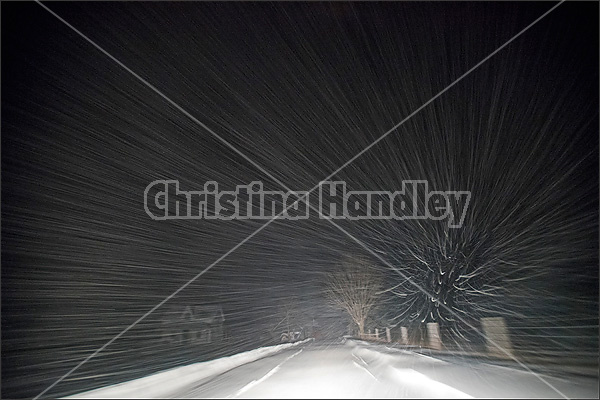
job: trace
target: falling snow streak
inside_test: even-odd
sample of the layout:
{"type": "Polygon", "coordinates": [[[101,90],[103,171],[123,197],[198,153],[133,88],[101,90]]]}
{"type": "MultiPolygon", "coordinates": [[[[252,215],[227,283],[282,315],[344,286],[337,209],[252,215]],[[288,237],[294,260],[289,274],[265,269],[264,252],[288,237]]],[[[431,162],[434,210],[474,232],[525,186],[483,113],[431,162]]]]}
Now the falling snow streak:
{"type": "MultiPolygon", "coordinates": [[[[153,221],[143,210],[143,191],[155,179],[178,179],[185,190],[195,190],[211,179],[226,190],[260,179],[270,191],[283,189],[35,4],[3,4],[2,179],[2,372],[4,397],[34,396],[262,225],[265,221],[153,221]]],[[[389,292],[379,319],[395,327],[437,320],[460,347],[474,338],[440,303],[472,322],[485,315],[506,316],[526,351],[541,347],[579,354],[597,350],[598,244],[598,191],[597,4],[565,4],[337,175],[353,190],[399,190],[404,179],[426,179],[435,190],[471,190],[472,198],[463,228],[449,230],[446,223],[427,221],[340,221],[341,225],[436,297],[429,298],[393,271],[385,270],[389,292]]],[[[125,3],[95,4],[53,3],[48,6],[294,190],[308,190],[548,9],[548,4],[361,4],[355,3],[259,4],[125,3]]],[[[169,344],[157,339],[166,308],[149,317],[47,394],[60,396],[272,343],[284,318],[297,326],[317,325],[322,335],[343,335],[349,322],[326,306],[322,284],[325,273],[345,255],[369,256],[326,220],[312,218],[305,221],[276,221],[173,299],[173,306],[200,305],[221,307],[225,316],[223,341],[197,346],[169,344]]]]}

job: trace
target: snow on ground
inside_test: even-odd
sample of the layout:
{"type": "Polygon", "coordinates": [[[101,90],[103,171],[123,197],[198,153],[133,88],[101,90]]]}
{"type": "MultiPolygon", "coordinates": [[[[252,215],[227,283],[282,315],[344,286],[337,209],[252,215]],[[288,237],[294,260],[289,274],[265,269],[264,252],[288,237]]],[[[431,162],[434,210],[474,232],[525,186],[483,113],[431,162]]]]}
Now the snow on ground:
{"type": "Polygon", "coordinates": [[[339,342],[303,342],[263,348],[229,357],[179,368],[129,382],[80,394],[72,398],[153,398],[160,397],[193,398],[428,398],[512,397],[525,398],[553,397],[598,398],[598,378],[566,374],[542,375],[471,358],[449,357],[442,359],[382,345],[350,340],[339,342]]]}
{"type": "Polygon", "coordinates": [[[556,369],[552,374],[524,370],[516,364],[511,367],[504,365],[498,365],[490,361],[467,357],[447,357],[441,358],[364,342],[357,342],[354,353],[364,359],[374,374],[381,376],[396,376],[396,382],[410,388],[414,386],[421,388],[416,395],[410,394],[404,397],[429,397],[434,398],[455,397],[502,398],[598,398],[598,374],[594,377],[575,374],[568,374],[556,369]]]}
{"type": "Polygon", "coordinates": [[[273,346],[263,347],[231,356],[172,369],[145,377],[130,381],[65,397],[75,399],[100,399],[123,398],[158,398],[173,397],[174,393],[189,385],[223,373],[242,365],[267,357],[287,349],[302,345],[313,339],[308,339],[299,342],[282,344],[273,346]]]}

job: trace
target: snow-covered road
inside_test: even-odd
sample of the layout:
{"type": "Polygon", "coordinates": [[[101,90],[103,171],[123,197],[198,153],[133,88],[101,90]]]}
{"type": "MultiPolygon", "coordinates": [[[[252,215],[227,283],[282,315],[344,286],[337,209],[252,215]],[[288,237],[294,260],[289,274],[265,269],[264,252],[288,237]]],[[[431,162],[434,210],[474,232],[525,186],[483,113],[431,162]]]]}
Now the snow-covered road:
{"type": "MultiPolygon", "coordinates": [[[[444,360],[402,350],[355,342],[339,343],[308,342],[299,345],[283,347],[269,355],[225,370],[216,370],[208,376],[200,374],[197,379],[175,379],[162,381],[160,397],[195,398],[323,398],[419,397],[434,398],[507,397],[545,397],[598,398],[598,378],[577,375],[561,376],[542,375],[471,359],[444,360]]],[[[136,381],[87,393],[97,397],[110,397],[127,394],[122,391],[136,381]]],[[[125,397],[154,397],[147,391],[150,387],[142,384],[143,390],[125,397]]]]}

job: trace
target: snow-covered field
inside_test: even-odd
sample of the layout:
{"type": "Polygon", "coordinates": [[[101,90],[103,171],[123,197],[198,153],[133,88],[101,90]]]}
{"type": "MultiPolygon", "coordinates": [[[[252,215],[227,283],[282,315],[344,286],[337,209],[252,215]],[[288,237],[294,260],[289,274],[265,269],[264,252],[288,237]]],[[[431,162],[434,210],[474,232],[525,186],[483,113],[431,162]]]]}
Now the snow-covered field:
{"type": "Polygon", "coordinates": [[[69,398],[219,398],[227,397],[256,398],[347,398],[400,397],[409,398],[538,397],[598,398],[598,378],[574,375],[562,376],[542,375],[482,361],[460,358],[450,361],[402,350],[350,340],[338,342],[315,342],[309,341],[261,348],[232,356],[178,368],[128,382],[75,395],[69,398]]]}

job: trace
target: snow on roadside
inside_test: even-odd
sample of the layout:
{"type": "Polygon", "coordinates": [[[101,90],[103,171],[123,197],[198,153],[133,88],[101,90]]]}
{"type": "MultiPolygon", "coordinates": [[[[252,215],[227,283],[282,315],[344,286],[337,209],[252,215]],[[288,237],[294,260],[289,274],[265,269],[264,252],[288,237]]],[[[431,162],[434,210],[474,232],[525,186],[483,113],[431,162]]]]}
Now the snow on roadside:
{"type": "MultiPolygon", "coordinates": [[[[375,377],[391,386],[402,388],[401,397],[420,398],[472,398],[472,396],[446,384],[439,382],[412,368],[402,367],[398,366],[398,356],[373,349],[369,343],[356,340],[351,341],[347,341],[346,344],[353,347],[353,356],[375,377]]],[[[435,362],[445,363],[444,361],[432,359],[435,362]]]]}
{"type": "Polygon", "coordinates": [[[65,397],[65,399],[80,399],[145,398],[165,398],[198,381],[218,375],[240,366],[274,354],[286,349],[308,342],[313,339],[307,339],[303,341],[259,348],[227,357],[176,368],[161,372],[141,378],[65,397]]]}

